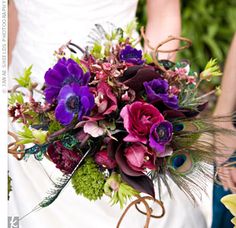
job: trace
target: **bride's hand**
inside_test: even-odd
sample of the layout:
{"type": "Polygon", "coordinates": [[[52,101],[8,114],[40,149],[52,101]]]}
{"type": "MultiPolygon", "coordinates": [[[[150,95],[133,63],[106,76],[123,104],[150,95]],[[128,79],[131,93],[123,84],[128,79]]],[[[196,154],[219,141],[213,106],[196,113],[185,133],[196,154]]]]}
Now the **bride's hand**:
{"type": "MultiPolygon", "coordinates": [[[[215,145],[217,149],[217,152],[222,154],[224,156],[219,157],[216,159],[216,163],[219,168],[218,169],[218,175],[220,180],[222,184],[225,189],[229,189],[234,193],[236,193],[236,167],[232,165],[233,166],[221,166],[221,164],[226,162],[233,154],[236,149],[236,136],[234,135],[223,135],[223,134],[216,137],[215,145]]],[[[221,127],[226,128],[230,130],[236,130],[231,122],[229,123],[223,123],[219,124],[220,126],[221,127]]]]}

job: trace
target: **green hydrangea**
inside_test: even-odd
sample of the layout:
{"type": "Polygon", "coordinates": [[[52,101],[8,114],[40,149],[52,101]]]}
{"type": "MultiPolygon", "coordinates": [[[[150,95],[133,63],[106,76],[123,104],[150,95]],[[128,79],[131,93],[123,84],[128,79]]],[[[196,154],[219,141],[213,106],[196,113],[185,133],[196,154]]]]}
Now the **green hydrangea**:
{"type": "Polygon", "coordinates": [[[84,164],[76,171],[72,178],[72,184],[75,190],[78,195],[82,195],[90,200],[96,200],[101,198],[104,192],[104,188],[105,180],[104,176],[99,170],[97,165],[93,160],[92,158],[87,158],[89,159],[86,159],[84,164]]]}

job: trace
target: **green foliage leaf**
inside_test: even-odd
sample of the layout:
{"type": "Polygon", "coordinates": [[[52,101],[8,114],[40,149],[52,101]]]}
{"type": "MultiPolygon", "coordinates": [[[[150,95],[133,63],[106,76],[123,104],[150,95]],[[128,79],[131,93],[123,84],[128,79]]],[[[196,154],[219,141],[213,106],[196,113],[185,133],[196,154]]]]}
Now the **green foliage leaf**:
{"type": "Polygon", "coordinates": [[[21,131],[17,132],[20,139],[21,140],[17,143],[19,144],[23,144],[32,143],[34,141],[34,137],[32,132],[27,126],[23,126],[23,131],[21,131]]]}
{"type": "Polygon", "coordinates": [[[31,143],[42,144],[46,142],[47,134],[47,132],[45,131],[33,129],[34,130],[29,129],[27,126],[23,126],[23,131],[21,131],[17,132],[18,135],[20,139],[20,141],[16,143],[19,144],[26,144],[31,143]]]}
{"type": "Polygon", "coordinates": [[[48,130],[49,134],[51,134],[63,128],[63,127],[58,121],[54,120],[53,120],[51,121],[50,121],[48,130]]]}
{"type": "Polygon", "coordinates": [[[8,100],[8,104],[13,105],[17,103],[21,104],[25,103],[24,102],[23,94],[19,92],[20,93],[12,93],[10,96],[8,100]]]}
{"type": "Polygon", "coordinates": [[[22,74],[19,78],[15,78],[15,79],[18,83],[20,86],[30,89],[32,84],[31,79],[30,77],[32,73],[31,68],[32,70],[32,65],[29,67],[24,69],[24,71],[23,76],[22,74]]]}
{"type": "Polygon", "coordinates": [[[102,58],[103,57],[102,50],[102,46],[97,42],[95,42],[92,51],[91,49],[91,54],[96,58],[102,58]]]}
{"type": "Polygon", "coordinates": [[[148,53],[144,53],[143,57],[146,61],[147,64],[149,64],[153,62],[152,56],[148,53]]]}
{"type": "Polygon", "coordinates": [[[134,20],[133,20],[126,26],[124,30],[125,34],[129,37],[132,37],[134,32],[135,31],[137,27],[137,23],[136,19],[134,20]]]}
{"type": "Polygon", "coordinates": [[[71,53],[70,58],[74,60],[74,61],[80,65],[81,63],[79,58],[77,57],[79,56],[75,56],[75,55],[71,53]]]}

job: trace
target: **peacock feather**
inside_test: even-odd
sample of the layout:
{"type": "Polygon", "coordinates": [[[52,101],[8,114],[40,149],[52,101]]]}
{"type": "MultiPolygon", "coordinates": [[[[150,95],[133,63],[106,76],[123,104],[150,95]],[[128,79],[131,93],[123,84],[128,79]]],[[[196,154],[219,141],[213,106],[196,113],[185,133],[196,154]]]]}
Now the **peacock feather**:
{"type": "Polygon", "coordinates": [[[208,180],[211,180],[213,176],[213,171],[212,167],[216,158],[224,156],[219,150],[227,146],[222,142],[218,142],[216,137],[218,134],[231,135],[236,135],[236,132],[231,130],[218,127],[217,123],[222,123],[232,121],[232,116],[226,116],[222,117],[200,118],[179,119],[172,122],[174,131],[172,141],[170,146],[174,149],[172,155],[164,158],[158,158],[157,166],[159,170],[150,172],[151,178],[157,181],[159,188],[159,193],[161,196],[161,182],[166,186],[171,197],[172,193],[168,183],[168,178],[172,179],[183,192],[196,203],[196,198],[201,198],[202,192],[204,192],[207,186],[208,180]],[[217,142],[217,147],[216,149],[215,142],[217,142]]]}
{"type": "Polygon", "coordinates": [[[52,204],[58,197],[62,191],[66,186],[69,182],[77,170],[82,164],[83,162],[89,155],[92,151],[93,149],[91,146],[84,154],[80,161],[79,162],[74,169],[72,173],[67,175],[63,174],[63,176],[57,179],[56,182],[53,182],[53,187],[49,191],[47,196],[36,206],[28,213],[19,219],[21,219],[21,220],[33,212],[37,211],[42,208],[46,207],[52,204]]]}

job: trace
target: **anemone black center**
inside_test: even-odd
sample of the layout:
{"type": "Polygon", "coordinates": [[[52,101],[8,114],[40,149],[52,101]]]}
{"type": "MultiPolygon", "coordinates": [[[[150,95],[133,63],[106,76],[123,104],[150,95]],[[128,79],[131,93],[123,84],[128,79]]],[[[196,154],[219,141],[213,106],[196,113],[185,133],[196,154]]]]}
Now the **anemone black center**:
{"type": "Polygon", "coordinates": [[[79,98],[76,96],[71,96],[67,99],[66,103],[66,107],[72,112],[77,112],[79,110],[80,102],[79,98]]]}
{"type": "Polygon", "coordinates": [[[159,125],[159,126],[156,130],[157,133],[160,141],[166,141],[170,138],[169,137],[168,131],[165,126],[161,125],[159,125]]]}
{"type": "Polygon", "coordinates": [[[125,55],[126,60],[127,59],[133,58],[137,58],[139,57],[135,54],[137,53],[129,53],[125,55]]]}
{"type": "Polygon", "coordinates": [[[165,94],[166,92],[165,88],[164,88],[161,86],[157,86],[154,90],[156,94],[165,94]]]}

